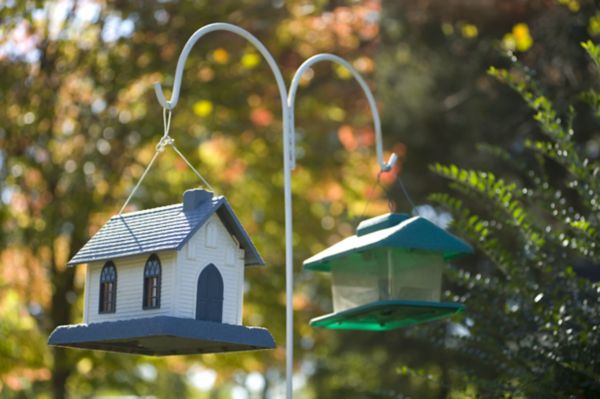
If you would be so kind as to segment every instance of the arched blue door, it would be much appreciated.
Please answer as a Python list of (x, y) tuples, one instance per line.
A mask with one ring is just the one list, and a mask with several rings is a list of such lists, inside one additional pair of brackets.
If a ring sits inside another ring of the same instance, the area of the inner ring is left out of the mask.
[(198, 320), (221, 322), (223, 309), (223, 280), (220, 273), (214, 264), (208, 264), (201, 273), (198, 279), (197, 288), (197, 295), (196, 318)]

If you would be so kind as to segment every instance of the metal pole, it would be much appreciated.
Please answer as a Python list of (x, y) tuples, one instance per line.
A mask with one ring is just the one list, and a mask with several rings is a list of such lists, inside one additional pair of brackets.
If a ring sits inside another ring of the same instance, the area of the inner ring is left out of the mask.
[[(358, 82), (366, 96), (369, 104), (373, 119), (375, 132), (377, 157), (381, 172), (385, 172), (390, 171), (397, 161), (397, 155), (392, 153), (386, 164), (383, 157), (383, 149), (380, 117), (374, 97), (370, 89), (365, 81), (358, 71), (348, 62), (344, 59), (336, 55), (324, 53), (311, 57), (302, 63), (294, 75), (288, 93), (287, 104), (289, 121), (287, 121), (289, 142), (290, 160), (284, 164), (285, 169), (284, 174), (286, 189), (286, 220), (288, 220), (288, 211), (290, 224), (286, 223), (286, 246), (291, 249), (285, 252), (289, 259), (286, 258), (286, 264), (292, 264), (291, 219), (291, 211), (292, 201), (290, 188), (291, 186), (291, 169), (295, 168), (296, 164), (295, 151), (295, 100), (299, 83), (304, 73), (313, 65), (319, 62), (326, 61), (337, 63), (347, 68)], [(292, 306), (288, 301), (287, 310), (287, 324), (293, 327), (293, 313)], [(288, 293), (292, 291), (293, 287), (293, 270), (289, 270), (286, 289)], [(287, 399), (291, 398), (291, 392), (292, 386), (289, 380), (293, 377), (289, 374), (287, 374), (288, 386)], [(287, 337), (288, 341), (289, 353), (293, 350), (293, 337), (289, 333)], [(291, 370), (292, 364), (292, 357), (288, 355), (288, 370)], [(289, 150), (285, 150), (286, 155)], [(288, 242), (288, 236), (291, 240)]]
[(292, 231), (292, 207), (291, 184), (291, 151), (293, 143), (290, 139), (289, 116), (290, 112), (287, 103), (287, 93), (285, 84), (280, 70), (271, 54), (257, 38), (249, 32), (237, 26), (226, 23), (213, 23), (198, 29), (187, 41), (178, 60), (171, 99), (167, 101), (164, 95), (161, 84), (157, 82), (154, 86), (156, 97), (164, 109), (172, 110), (177, 104), (179, 97), (185, 63), (190, 52), (197, 41), (206, 34), (215, 31), (226, 31), (234, 33), (246, 39), (257, 48), (267, 62), (275, 77), (281, 99), (283, 131), (284, 195), (285, 219), (285, 231), (286, 253), (285, 261), (286, 271), (286, 399), (292, 399), (293, 387), (293, 300), (293, 254)]
[(380, 119), (374, 98), (368, 86), (360, 74), (345, 60), (333, 54), (321, 54), (311, 57), (302, 64), (294, 76), (288, 96), (281, 72), (271, 54), (257, 38), (247, 31), (234, 25), (226, 23), (213, 23), (198, 29), (187, 41), (178, 60), (171, 99), (166, 101), (160, 82), (155, 82), (154, 87), (156, 96), (163, 109), (173, 110), (177, 104), (179, 97), (185, 63), (190, 52), (197, 41), (206, 34), (216, 31), (226, 31), (234, 33), (246, 39), (255, 46), (267, 62), (275, 77), (281, 99), (283, 131), (284, 197), (285, 230), (286, 254), (285, 258), (286, 274), (286, 399), (292, 399), (293, 391), (293, 344), (294, 340), (293, 319), (293, 261), (292, 222), (291, 171), (295, 166), (294, 109), (296, 93), (300, 79), (306, 70), (316, 63), (322, 61), (329, 61), (336, 62), (347, 68), (358, 82), (366, 95), (373, 115), (376, 137), (376, 146), (378, 161), (382, 171), (390, 171), (398, 158), (393, 152), (386, 164), (383, 159)]

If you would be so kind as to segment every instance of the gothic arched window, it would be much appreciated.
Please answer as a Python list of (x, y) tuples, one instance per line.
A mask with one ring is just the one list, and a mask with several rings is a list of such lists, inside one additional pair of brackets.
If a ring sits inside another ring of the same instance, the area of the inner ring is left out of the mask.
[(103, 267), (100, 277), (100, 288), (99, 309), (99, 313), (112, 313), (116, 312), (116, 299), (117, 277), (116, 267), (112, 261), (107, 261)]
[(161, 266), (159, 258), (156, 254), (152, 254), (148, 259), (145, 265), (144, 272), (144, 280), (143, 303), (143, 309), (156, 309), (160, 308), (161, 274)]

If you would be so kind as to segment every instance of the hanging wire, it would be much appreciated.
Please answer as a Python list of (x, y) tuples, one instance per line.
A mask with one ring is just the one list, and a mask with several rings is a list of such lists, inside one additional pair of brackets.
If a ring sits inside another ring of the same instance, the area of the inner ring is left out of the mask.
[[(418, 210), (416, 205), (413, 201), (400, 176), (401, 175), (397, 175), (394, 184), (397, 184), (400, 188), (405, 198), (411, 207), (411, 214), (419, 215)], [(390, 190), (386, 189), (383, 185), (380, 185), (386, 194), (387, 197), (390, 204), (392, 203), (391, 195)], [(390, 205), (390, 210), (392, 210), (392, 205)], [(394, 207), (395, 209), (395, 204)]]
[(417, 212), (416, 211), (417, 208), (415, 204), (412, 200), (406, 188), (405, 187), (401, 178), (398, 174), (396, 180), (402, 191), (405, 197), (409, 203), (413, 212)]
[(183, 160), (188, 166), (202, 182), (210, 191), (215, 192), (214, 188), (210, 185), (206, 179), (202, 176), (198, 170), (196, 170), (186, 157), (185, 157), (175, 145), (174, 143), (170, 143), (173, 149)]
[(169, 134), (171, 123), (171, 118), (172, 114), (171, 110), (163, 109), (163, 123), (164, 131), (163, 135), (155, 148), (155, 153), (138, 181), (132, 190), (127, 199), (119, 211), (118, 215), (121, 215), (135, 194), (144, 179), (154, 164), (159, 154), (163, 152), (167, 146), (171, 146), (173, 149), (200, 180), (210, 191), (215, 192), (214, 188), (209, 183), (181, 152), (175, 145), (175, 141)]
[(170, 127), (171, 123), (172, 111), (169, 109), (163, 108), (163, 122), (164, 130), (163, 137), (168, 137), (169, 135)]
[(140, 178), (129, 195), (127, 199), (119, 211), (118, 215), (121, 215), (124, 210), (141, 184), (147, 174), (153, 165), (155, 161), (160, 153), (157, 148), (155, 152), (153, 157)]
[[(392, 198), (390, 191), (381, 183), (381, 176), (385, 171), (380, 171), (377, 175), (376, 180), (371, 189), (363, 210), (359, 220), (363, 219), (366, 213), (367, 209), (369, 205), (372, 201), (373, 196), (375, 187), (379, 186), (385, 193), (388, 200), (388, 205), (390, 212), (395, 212), (396, 208), (396, 205)], [(395, 182), (399, 185), (404, 196), (410, 205), (411, 207), (411, 213), (418, 214), (417, 208), (411, 197), (408, 192), (399, 174), (397, 174), (396, 177)]]
[(382, 170), (378, 172), (375, 183), (372, 186), (369, 192), (368, 197), (362, 212), (359, 218), (359, 221), (363, 220), (364, 217), (366, 213), (368, 207), (371, 201), (374, 194), (374, 191), (377, 185), (380, 185), (380, 179), (383, 172)]

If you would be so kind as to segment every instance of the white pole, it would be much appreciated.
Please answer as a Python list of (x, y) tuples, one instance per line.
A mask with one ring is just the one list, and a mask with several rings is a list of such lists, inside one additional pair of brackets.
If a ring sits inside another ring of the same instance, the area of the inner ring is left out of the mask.
[(293, 144), (290, 140), (290, 121), (286, 87), (280, 70), (271, 54), (257, 38), (249, 32), (237, 26), (226, 23), (213, 23), (198, 29), (187, 41), (178, 60), (171, 99), (167, 101), (164, 95), (161, 84), (157, 82), (154, 86), (156, 97), (163, 108), (170, 110), (174, 109), (178, 102), (185, 63), (190, 52), (197, 41), (206, 34), (215, 31), (228, 31), (239, 35), (246, 39), (257, 48), (267, 62), (275, 77), (281, 99), (283, 132), (284, 194), (286, 255), (285, 259), (286, 271), (286, 399), (292, 399), (293, 387), (293, 290), (293, 254), (292, 231), (291, 161), (291, 150)]
[[(357, 80), (368, 100), (374, 123), (377, 157), (381, 172), (390, 171), (397, 161), (397, 155), (392, 153), (386, 164), (384, 160), (380, 118), (378, 110), (373, 94), (365, 81), (358, 71), (346, 60), (336, 55), (324, 53), (311, 57), (302, 63), (294, 75), (288, 94), (287, 103), (289, 120), (287, 121), (289, 142), (289, 149), (284, 149), (285, 153), (290, 155), (290, 162), (284, 162), (285, 172), (284, 170), (286, 205), (286, 222), (286, 249), (286, 265), (290, 265), (286, 280), (287, 304), (287, 324), (291, 330), (293, 326), (293, 312), (290, 293), (293, 291), (292, 248), (291, 236), (292, 232), (291, 215), (292, 208), (291, 187), (291, 169), (295, 168), (296, 163), (295, 152), (295, 99), (300, 81), (304, 73), (313, 65), (319, 62), (328, 61), (340, 64), (349, 70), (353, 77)], [(288, 333), (287, 338), (288, 349), (287, 366), (287, 398), (290, 399), (292, 394), (291, 373), (293, 358), (293, 329), (292, 334)]]
[(247, 31), (234, 25), (226, 23), (213, 23), (198, 29), (187, 41), (178, 60), (171, 99), (167, 101), (165, 97), (160, 83), (156, 82), (154, 86), (156, 97), (164, 109), (173, 110), (177, 104), (179, 97), (185, 63), (190, 52), (197, 41), (206, 34), (216, 31), (228, 31), (239, 35), (246, 39), (255, 46), (267, 62), (275, 77), (281, 99), (283, 131), (284, 197), (285, 230), (286, 254), (285, 258), (286, 274), (286, 399), (292, 399), (293, 391), (293, 344), (294, 340), (293, 319), (293, 261), (292, 222), (291, 170), (295, 167), (294, 107), (296, 94), (299, 82), (303, 74), (314, 64), (321, 61), (329, 61), (336, 62), (347, 68), (358, 82), (366, 95), (373, 115), (376, 137), (376, 146), (378, 161), (382, 171), (390, 171), (398, 158), (393, 152), (386, 164), (383, 159), (380, 119), (374, 98), (368, 86), (360, 74), (345, 60), (333, 54), (321, 54), (311, 57), (302, 64), (294, 76), (288, 96), (281, 72), (271, 54), (257, 38)]

